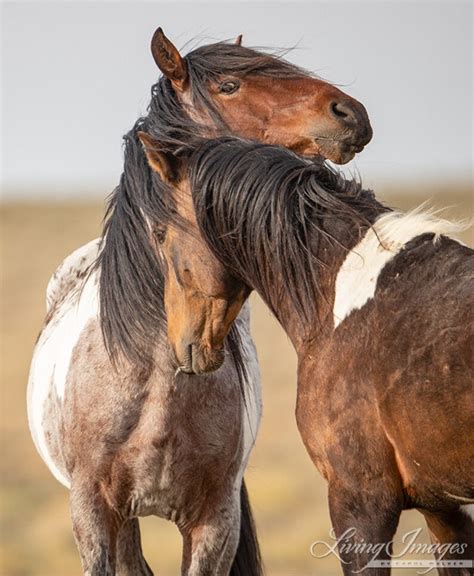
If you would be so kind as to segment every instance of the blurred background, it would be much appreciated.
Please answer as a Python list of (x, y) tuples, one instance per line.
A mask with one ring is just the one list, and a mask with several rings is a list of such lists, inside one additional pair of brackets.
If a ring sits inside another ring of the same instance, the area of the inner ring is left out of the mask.
[[(67, 491), (54, 480), (35, 451), (27, 429), (25, 395), (31, 353), (44, 316), (46, 283), (58, 264), (72, 250), (100, 234), (104, 200), (118, 182), (122, 164), (121, 137), (147, 107), (150, 88), (159, 76), (149, 51), (150, 38), (158, 24), (184, 52), (199, 44), (243, 35), (244, 45), (293, 48), (287, 58), (336, 84), (366, 105), (374, 130), (374, 139), (362, 154), (343, 169), (348, 174), (359, 173), (365, 185), (391, 205), (407, 209), (429, 199), (452, 217), (472, 216), (473, 156), (473, 7), (471, 2), (218, 2), (3, 2), (1, 6), (2, 97), (1, 172), (2, 194), (1, 221), (1, 509), (2, 513), (0, 574), (7, 576), (67, 576), (81, 574), (70, 525)], [(296, 388), (295, 357), (287, 338), (259, 300), (254, 297), (253, 331), (260, 357), (264, 389), (264, 420), (246, 476), (269, 576), (330, 576), (341, 573), (336, 558), (314, 559), (309, 552), (312, 541), (330, 538), (325, 484), (313, 467), (301, 443), (294, 420)], [(177, 575), (180, 558), (180, 539), (174, 526), (155, 518), (142, 520), (145, 554), (155, 572), (165, 576)], [(424, 527), (421, 516), (412, 511), (403, 515), (396, 541), (409, 529)], [(462, 239), (472, 245), (472, 236), (467, 232)], [(416, 571), (401, 570), (397, 573), (409, 576)]]

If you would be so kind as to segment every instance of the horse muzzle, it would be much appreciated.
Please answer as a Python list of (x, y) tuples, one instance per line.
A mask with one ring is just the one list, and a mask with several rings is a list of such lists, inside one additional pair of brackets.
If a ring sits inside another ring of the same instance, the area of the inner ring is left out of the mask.
[(213, 349), (196, 343), (188, 344), (181, 347), (181, 353), (176, 353), (179, 370), (187, 374), (203, 374), (215, 371), (222, 366), (225, 358), (225, 351), (223, 347)]

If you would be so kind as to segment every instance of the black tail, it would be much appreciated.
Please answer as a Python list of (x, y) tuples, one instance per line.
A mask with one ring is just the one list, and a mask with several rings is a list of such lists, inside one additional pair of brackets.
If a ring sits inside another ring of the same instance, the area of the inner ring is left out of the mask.
[(264, 573), (260, 550), (257, 538), (255, 525), (252, 514), (244, 480), (241, 487), (241, 513), (240, 536), (238, 547), (234, 561), (231, 568), (229, 576), (263, 576)]

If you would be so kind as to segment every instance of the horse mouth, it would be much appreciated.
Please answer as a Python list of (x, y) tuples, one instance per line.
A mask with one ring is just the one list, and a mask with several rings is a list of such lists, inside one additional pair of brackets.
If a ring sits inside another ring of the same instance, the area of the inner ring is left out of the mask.
[(178, 368), (178, 372), (182, 372), (191, 375), (205, 374), (217, 370), (223, 364), (225, 356), (225, 350), (220, 348), (214, 350), (206, 349), (194, 344), (191, 344), (187, 346), (183, 360)]
[(194, 374), (193, 363), (193, 351), (191, 343), (185, 349), (181, 360), (178, 365), (177, 373), (180, 372), (187, 374)]
[(337, 164), (345, 164), (354, 158), (356, 154), (360, 153), (364, 150), (366, 143), (356, 142), (347, 139), (343, 139), (327, 136), (314, 136), (314, 141), (319, 150), (320, 154), (329, 160)]

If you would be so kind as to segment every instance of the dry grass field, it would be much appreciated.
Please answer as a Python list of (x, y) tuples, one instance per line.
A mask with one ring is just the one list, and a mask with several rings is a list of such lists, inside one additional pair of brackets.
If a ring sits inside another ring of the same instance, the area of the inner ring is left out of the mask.
[[(69, 576), (81, 573), (70, 526), (67, 491), (55, 481), (35, 451), (27, 428), (25, 396), (30, 357), (44, 314), (46, 284), (57, 264), (75, 248), (99, 234), (102, 212), (101, 204), (9, 203), (2, 207), (2, 253), (1, 257), (2, 299), (1, 322), (1, 473), (2, 546), (0, 572), (1, 576)], [(264, 415), (262, 428), (246, 476), (269, 576), (300, 576), (341, 574), (334, 556), (319, 561), (311, 556), (309, 551), (312, 541), (329, 538), (330, 523), (326, 501), (326, 487), (307, 456), (298, 435), (294, 419), (295, 393), (295, 356), (285, 335), (260, 301), (254, 297), (253, 330), (261, 362), (264, 390)], [(142, 520), (145, 554), (156, 573), (165, 576), (178, 575), (180, 541), (175, 527), (155, 517)], [(466, 188), (437, 194), (436, 205), (451, 205), (448, 215), (466, 217), (472, 213), (470, 190)], [(414, 206), (431, 195), (429, 190), (394, 197), (388, 189), (381, 196), (387, 198), (390, 204), (403, 207)], [(403, 515), (397, 538), (409, 529), (423, 526), (422, 517), (414, 511)], [(409, 576), (416, 571), (399, 570), (398, 575)], [(463, 241), (472, 243), (472, 237), (466, 235)]]

